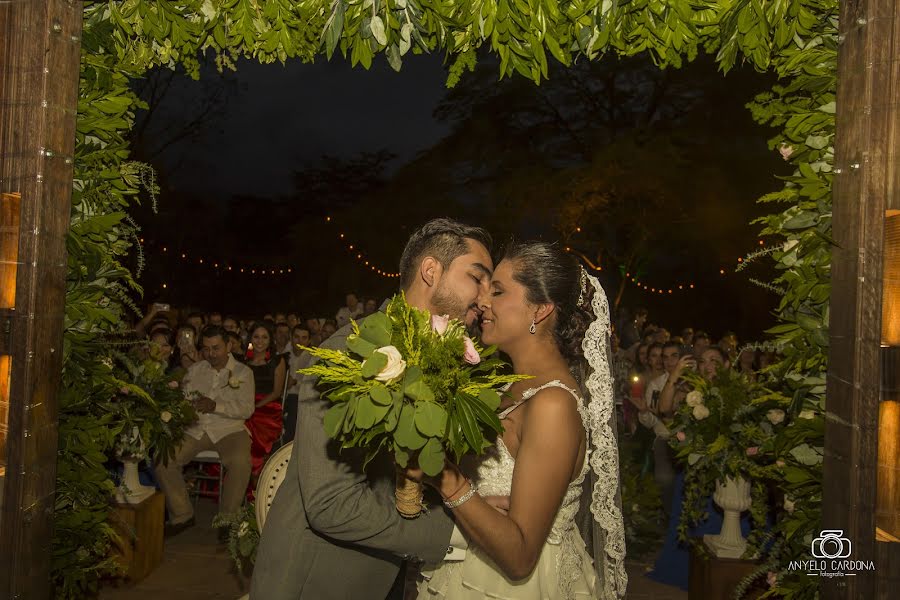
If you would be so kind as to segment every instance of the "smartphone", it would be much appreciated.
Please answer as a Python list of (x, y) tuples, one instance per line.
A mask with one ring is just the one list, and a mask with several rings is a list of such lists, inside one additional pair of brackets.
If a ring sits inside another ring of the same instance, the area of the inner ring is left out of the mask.
[(154, 310), (158, 312), (166, 312), (170, 311), (170, 305), (166, 303), (154, 303), (153, 306)]
[(183, 349), (186, 348), (190, 348), (194, 347), (194, 330), (186, 328), (179, 331), (178, 336), (178, 346)]

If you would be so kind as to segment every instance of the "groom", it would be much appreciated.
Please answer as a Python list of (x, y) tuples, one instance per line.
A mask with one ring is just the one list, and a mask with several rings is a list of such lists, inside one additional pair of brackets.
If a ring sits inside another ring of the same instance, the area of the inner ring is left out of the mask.
[[(360, 449), (341, 450), (327, 436), (322, 422), (328, 403), (316, 397), (300, 404), (295, 442), (287, 472), (270, 509), (263, 529), (252, 580), (251, 600), (278, 600), (383, 599), (387, 595), (404, 558), (435, 563), (455, 551), (450, 542), (454, 524), (443, 508), (434, 508), (413, 520), (402, 519), (394, 505), (394, 466), (390, 456), (380, 455), (363, 472)], [(472, 326), (478, 321), (478, 298), (487, 293), (493, 265), (489, 250), (491, 241), (486, 231), (447, 219), (434, 219), (419, 229), (408, 241), (400, 261), (401, 285), (411, 305), (438, 315), (447, 314)], [(345, 350), (350, 325), (333, 334), (321, 347)]]

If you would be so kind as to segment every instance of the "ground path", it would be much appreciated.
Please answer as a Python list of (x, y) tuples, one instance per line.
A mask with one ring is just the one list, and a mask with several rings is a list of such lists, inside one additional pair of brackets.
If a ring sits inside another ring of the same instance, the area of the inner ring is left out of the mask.
[[(243, 580), (238, 576), (225, 546), (217, 543), (215, 531), (210, 524), (216, 505), (210, 500), (201, 500), (198, 508), (197, 521), (198, 525), (166, 541), (165, 554), (162, 564), (144, 580), (136, 585), (106, 586), (101, 593), (99, 600), (236, 600), (246, 593), (249, 581)], [(648, 564), (635, 561), (628, 561), (629, 585), (628, 600), (687, 600), (687, 593), (675, 588), (654, 582), (643, 576)]]

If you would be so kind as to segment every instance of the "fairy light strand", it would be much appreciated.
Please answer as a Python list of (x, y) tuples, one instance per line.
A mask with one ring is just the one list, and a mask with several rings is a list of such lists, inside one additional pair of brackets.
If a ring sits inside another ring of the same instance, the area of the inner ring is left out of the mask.
[[(347, 233), (339, 230), (337, 237), (340, 244), (343, 245), (353, 260), (360, 264), (360, 268), (367, 269), (380, 276), (387, 278), (399, 278), (400, 274), (394, 271), (389, 271), (382, 268), (372, 260), (368, 258), (366, 253), (356, 244), (351, 242)], [(330, 216), (325, 216), (325, 223), (334, 224), (334, 219)]]

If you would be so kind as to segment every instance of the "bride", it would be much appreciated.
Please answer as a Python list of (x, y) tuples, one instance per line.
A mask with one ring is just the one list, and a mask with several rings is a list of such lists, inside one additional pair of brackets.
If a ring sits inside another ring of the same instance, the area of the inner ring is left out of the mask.
[[(509, 388), (499, 409), (504, 431), (494, 448), (469, 469), (449, 464), (439, 476), (426, 482), (438, 490), (470, 545), (462, 562), (443, 562), (432, 571), (424, 571), (418, 599), (468, 599), (473, 598), (530, 599), (590, 597), (611, 600), (624, 595), (627, 580), (623, 565), (625, 550), (621, 512), (617, 504), (618, 464), (616, 441), (610, 425), (613, 413), (612, 385), (608, 363), (609, 313), (606, 298), (596, 279), (587, 275), (574, 258), (549, 243), (528, 243), (509, 247), (493, 275), (490, 294), (482, 304), (483, 343), (498, 346), (510, 359), (516, 372), (534, 376)], [(590, 517), (586, 532), (593, 539), (589, 550), (579, 529), (579, 507)], [(484, 498), (508, 496), (508, 510), (498, 510)], [(589, 402), (583, 397), (581, 383), (587, 387)]]

